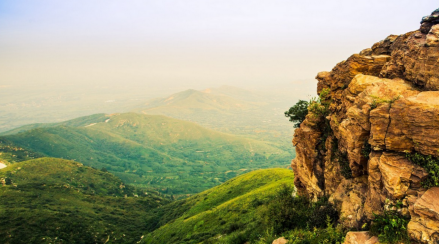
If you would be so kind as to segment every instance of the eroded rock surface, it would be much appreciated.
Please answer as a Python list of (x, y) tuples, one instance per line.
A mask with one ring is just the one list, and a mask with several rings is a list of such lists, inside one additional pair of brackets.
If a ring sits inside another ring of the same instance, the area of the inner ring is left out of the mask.
[[(428, 16), (423, 18), (420, 29), (400, 36), (392, 35), (383, 40), (337, 64), (330, 72), (320, 72), (317, 76), (317, 90), (319, 94), (325, 89), (330, 91), (328, 98), (330, 102), (326, 116), (310, 114), (295, 132), (293, 143), (296, 147), (297, 158), (291, 163), (296, 177), (295, 183), (299, 194), (315, 199), (326, 195), (341, 213), (341, 222), (345, 227), (361, 229), (362, 224), (374, 219), (373, 213), (380, 214), (393, 203), (403, 202), (402, 213), (411, 216), (411, 221), (408, 227), (410, 235), (414, 242), (431, 243), (439, 240), (439, 188), (424, 189), (421, 183), (428, 175), (427, 171), (406, 158), (407, 153), (419, 153), (425, 155), (439, 156), (439, 9)], [(346, 175), (346, 167), (351, 173)]]
[(346, 236), (344, 244), (375, 244), (379, 243), (378, 238), (370, 235), (369, 232), (364, 231), (362, 232), (348, 232)]
[(426, 243), (439, 243), (439, 203), (438, 199), (439, 195), (439, 188), (435, 187), (430, 189), (417, 200), (414, 205), (413, 211), (412, 218), (408, 226), (408, 230), (410, 235), (413, 239), (417, 239), (422, 241)]
[(283, 237), (279, 238), (273, 241), (272, 244), (284, 244), (288, 243), (288, 240)]

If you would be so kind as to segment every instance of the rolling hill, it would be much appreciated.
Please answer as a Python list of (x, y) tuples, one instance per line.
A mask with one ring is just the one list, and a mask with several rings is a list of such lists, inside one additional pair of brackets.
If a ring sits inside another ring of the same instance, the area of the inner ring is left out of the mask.
[(162, 197), (153, 192), (149, 192), (126, 185), (119, 179), (112, 174), (84, 166), (77, 162), (53, 158), (40, 158), (16, 163), (0, 170), (0, 242), (5, 244), (14, 243), (134, 243), (140, 240), (145, 231), (150, 231), (156, 217), (154, 210), (170, 202), (170, 200)]
[(243, 238), (242, 244), (251, 238), (251, 235), (258, 233), (263, 234), (264, 226), (262, 217), (268, 203), (275, 197), (278, 190), (284, 185), (293, 186), (294, 176), (291, 170), (283, 169), (267, 169), (254, 171), (230, 180), (223, 184), (198, 194), (186, 199), (175, 202), (160, 208), (162, 212), (161, 216), (162, 226), (154, 231), (145, 236), (142, 243), (239, 243), (238, 238)]
[(174, 94), (168, 97), (155, 99), (143, 105), (142, 112), (150, 114), (174, 115), (190, 113), (197, 113), (201, 111), (209, 111), (224, 112), (224, 113), (249, 109), (255, 109), (257, 104), (253, 104), (249, 102), (241, 100), (222, 94), (212, 94), (210, 90), (204, 91), (199, 91), (190, 89), (185, 91)]
[(294, 176), (290, 169), (271, 169), (257, 170), (234, 178), (220, 185), (182, 200), (172, 201), (156, 193), (128, 185), (110, 173), (88, 167), (74, 161), (54, 158), (41, 158), (15, 163), (0, 171), (0, 242), (5, 244), (20, 243), (182, 243), (270, 243), (280, 235), (286, 237), (294, 243), (342, 243), (344, 233), (333, 228), (331, 224), (337, 220), (336, 212), (324, 201), (313, 203), (303, 198), (292, 196)]
[(79, 118), (74, 120), (56, 124), (43, 124), (26, 126), (33, 129), (25, 131), (21, 128), (16, 129), (16, 134), (9, 132), (2, 138), (11, 142), (20, 147), (26, 148), (45, 156), (74, 160), (99, 169), (104, 168), (128, 183), (146, 187), (152, 187), (164, 193), (177, 195), (197, 193), (222, 183), (235, 176), (255, 169), (277, 167), (287, 167), (292, 156), (291, 151), (287, 151), (275, 144), (213, 131), (190, 122), (154, 115), (145, 115), (133, 113), (101, 115)]
[(254, 139), (268, 141), (277, 144), (287, 150), (291, 148), (290, 139), (293, 133), (293, 129), (284, 116), (284, 112), (292, 102), (270, 95), (265, 96), (258, 93), (230, 86), (223, 86), (216, 88), (211, 88), (199, 91), (193, 89), (173, 94), (167, 97), (155, 99), (143, 104), (139, 104), (133, 111), (138, 113), (164, 115), (175, 118), (195, 122), (205, 127), (223, 132), (246, 136)]
[(4, 165), (10, 165), (10, 164), (19, 162), (32, 159), (43, 157), (43, 155), (18, 146), (14, 144), (14, 143), (10, 141), (0, 137), (0, 163)]

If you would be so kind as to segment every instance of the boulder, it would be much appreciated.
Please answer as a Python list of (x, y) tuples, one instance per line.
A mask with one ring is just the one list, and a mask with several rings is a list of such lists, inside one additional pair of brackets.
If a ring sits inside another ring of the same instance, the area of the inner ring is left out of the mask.
[(414, 213), (412, 214), (412, 218), (408, 226), (408, 231), (411, 238), (419, 240), (423, 243), (439, 243), (439, 187), (434, 187), (425, 192), (414, 204)]
[(277, 239), (272, 242), (272, 244), (285, 244), (289, 241), (283, 237), (281, 237)]
[(379, 243), (378, 238), (369, 234), (370, 233), (365, 231), (359, 232), (352, 232), (352, 231), (347, 233), (344, 244), (374, 244)]

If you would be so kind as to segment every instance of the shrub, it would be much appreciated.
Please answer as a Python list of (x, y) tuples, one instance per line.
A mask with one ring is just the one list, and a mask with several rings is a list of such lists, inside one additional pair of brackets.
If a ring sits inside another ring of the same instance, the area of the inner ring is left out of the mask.
[(311, 231), (301, 230), (296, 230), (286, 236), (289, 241), (287, 243), (294, 244), (319, 244), (323, 243), (328, 244), (340, 244), (344, 242), (345, 232), (338, 228), (334, 228), (329, 218), (327, 220), (327, 227), (324, 229), (319, 229), (315, 228)]
[(422, 167), (427, 171), (428, 175), (426, 179), (421, 182), (422, 186), (428, 189), (435, 186), (439, 186), (439, 159), (438, 157), (434, 157), (430, 155), (424, 155), (417, 153), (412, 153), (414, 154), (407, 153), (406, 156), (410, 161)]
[(264, 217), (267, 229), (272, 229), (274, 234), (278, 234), (291, 229), (300, 228), (304, 229), (309, 227), (324, 228), (327, 224), (327, 219), (328, 217), (331, 223), (335, 223), (338, 219), (339, 215), (332, 205), (328, 201), (326, 198), (321, 198), (316, 202), (312, 202), (305, 197), (300, 196), (296, 197), (292, 197), (293, 188), (289, 186), (283, 185), (277, 193), (275, 198), (269, 203)]
[(326, 117), (329, 113), (329, 106), (331, 101), (329, 98), (330, 89), (324, 88), (320, 93), (318, 98), (313, 98), (308, 102), (303, 100), (299, 100), (296, 104), (287, 111), (284, 112), (285, 116), (289, 118), (289, 122), (290, 121), (295, 123), (294, 128), (298, 128), (305, 119), (309, 111), (315, 116), (322, 117)]
[(318, 98), (312, 98), (310, 102), (309, 101), (308, 111), (312, 113), (317, 116), (324, 117), (326, 117), (329, 113), (329, 106), (331, 101), (329, 98), (330, 89), (328, 88), (324, 88), (320, 93)]
[(300, 124), (305, 120), (306, 116), (308, 113), (308, 108), (309, 102), (303, 100), (299, 100), (296, 104), (287, 111), (284, 112), (285, 116), (289, 118), (289, 121), (295, 123), (294, 126), (296, 128), (300, 127)]
[(410, 220), (410, 218), (402, 215), (393, 209), (388, 211), (384, 211), (383, 215), (378, 215), (374, 214), (375, 218), (372, 222), (370, 232), (374, 235), (378, 236), (380, 242), (387, 243), (409, 243), (409, 237), (407, 231), (407, 226)]

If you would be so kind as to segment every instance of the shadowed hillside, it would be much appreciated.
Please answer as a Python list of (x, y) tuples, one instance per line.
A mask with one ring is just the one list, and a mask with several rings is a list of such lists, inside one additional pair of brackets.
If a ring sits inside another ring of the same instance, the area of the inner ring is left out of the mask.
[(124, 184), (120, 179), (109, 173), (87, 167), (77, 162), (53, 158), (41, 158), (17, 163), (0, 170), (0, 207), (0, 242), (7, 243), (134, 243), (140, 240), (143, 233), (153, 225), (144, 220), (156, 218), (152, 210), (170, 201), (151, 192), (147, 193), (143, 190)]

